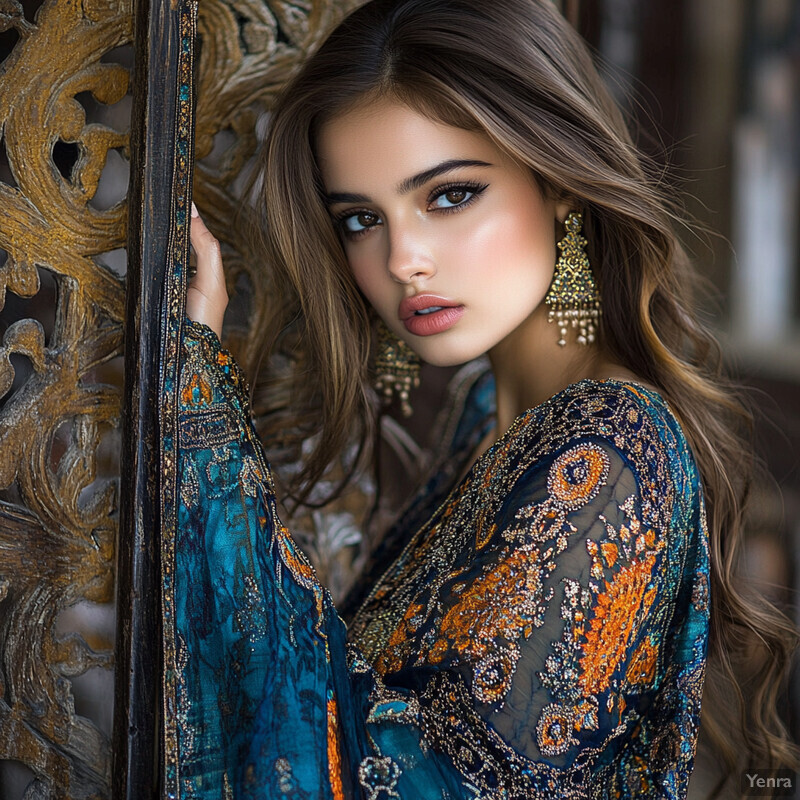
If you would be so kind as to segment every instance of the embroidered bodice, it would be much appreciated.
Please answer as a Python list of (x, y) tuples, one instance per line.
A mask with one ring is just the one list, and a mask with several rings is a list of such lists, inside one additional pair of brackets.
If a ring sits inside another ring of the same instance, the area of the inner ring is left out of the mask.
[[(519, 417), (454, 488), (437, 475), (388, 538), (374, 582), (347, 627), (278, 515), (269, 467), (252, 427), (239, 369), (208, 328), (190, 323), (184, 332), (179, 443), (179, 533), (176, 565), (179, 757), (183, 797), (444, 798), (685, 798), (697, 739), (709, 622), (708, 546), (699, 476), (679, 424), (659, 395), (633, 383), (581, 381)], [(462, 430), (453, 442), (470, 441)]]

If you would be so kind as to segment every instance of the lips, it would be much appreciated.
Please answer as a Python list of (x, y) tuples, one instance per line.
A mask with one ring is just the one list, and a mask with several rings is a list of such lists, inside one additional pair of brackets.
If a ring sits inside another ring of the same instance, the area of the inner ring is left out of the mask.
[(451, 327), (459, 320), (465, 311), (464, 306), (439, 296), (426, 294), (404, 299), (400, 304), (398, 311), (398, 315), (408, 331), (421, 337), (441, 332)]
[(457, 307), (459, 304), (439, 296), (427, 294), (423, 294), (404, 299), (400, 304), (398, 316), (404, 322), (411, 317), (417, 315), (424, 315), (427, 313), (432, 313), (435, 309), (439, 309)]

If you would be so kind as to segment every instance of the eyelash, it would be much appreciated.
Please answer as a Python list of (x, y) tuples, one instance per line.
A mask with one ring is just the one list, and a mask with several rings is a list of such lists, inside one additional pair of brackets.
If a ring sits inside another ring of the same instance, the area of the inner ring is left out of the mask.
[[(428, 206), (448, 192), (461, 190), (471, 193), (469, 198), (454, 206), (431, 209), (437, 212), (456, 213), (466, 208), (479, 198), (488, 185), (474, 182), (460, 182), (453, 182), (441, 185), (432, 190), (427, 199)], [(370, 226), (358, 231), (351, 231), (346, 228), (345, 222), (349, 219), (360, 214), (370, 214), (379, 219), (378, 215), (367, 209), (350, 209), (341, 213), (335, 217), (336, 226), (342, 236), (351, 240), (360, 238), (368, 233), (375, 225)]]

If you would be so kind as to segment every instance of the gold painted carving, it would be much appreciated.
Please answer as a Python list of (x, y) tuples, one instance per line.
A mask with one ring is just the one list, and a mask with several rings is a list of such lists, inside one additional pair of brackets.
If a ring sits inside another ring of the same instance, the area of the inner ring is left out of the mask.
[(111, 149), (126, 155), (128, 134), (87, 119), (83, 103), (93, 108), (119, 103), (128, 91), (129, 69), (100, 57), (131, 40), (132, 8), (127, 0), (44, 1), (31, 22), (15, 0), (0, 0), (0, 30), (13, 47), (0, 66), (0, 308), (4, 307), (0, 336), (0, 577), (0, 787), (27, 787), (26, 796), (61, 798), (107, 797), (110, 793), (110, 744), (108, 734), (76, 712), (71, 680), (96, 667), (111, 668), (113, 641), (90, 630), (76, 630), (76, 604), (109, 604), (113, 599), (116, 486), (98, 478), (98, 450), (102, 438), (119, 425), (120, 388), (103, 383), (114, 374), (108, 362), (121, 354), (125, 283), (100, 257), (125, 245), (125, 200), (98, 209), (97, 189)]
[(257, 146), (257, 127), (263, 122), (274, 98), (294, 71), (303, 55), (317, 46), (344, 13), (360, 4), (359, 0), (203, 0), (198, 5), (198, 32), (202, 43), (197, 86), (196, 133), (196, 159), (194, 199), (206, 223), (222, 244), (229, 293), (234, 307), (239, 284), (238, 300), (248, 297), (246, 311), (226, 332), (226, 342), (246, 363), (252, 360), (256, 332), (261, 326), (262, 298), (268, 289), (268, 271), (257, 266), (259, 261), (231, 223), (241, 209), (241, 188)]
[[(128, 158), (127, 114), (122, 124), (108, 125), (87, 117), (84, 106), (119, 104), (129, 90), (129, 71), (107, 54), (131, 41), (133, 10), (129, 0), (44, 0), (32, 21), (16, 0), (0, 0), (0, 35), (15, 30), (13, 47), (0, 64), (0, 310), (0, 439), (0, 790), (12, 760), (29, 796), (59, 798), (110, 797), (110, 743), (108, 735), (76, 711), (70, 680), (95, 667), (111, 667), (113, 644), (110, 638), (72, 630), (63, 622), (77, 606), (109, 603), (113, 600), (117, 496), (114, 482), (100, 480), (103, 441), (118, 427), (120, 403), (119, 372), (124, 315), (124, 282), (108, 255), (126, 244), (126, 207), (124, 198), (108, 207), (97, 202), (101, 176), (113, 153)], [(199, 4), (202, 47), (198, 78), (196, 202), (223, 246), (233, 303), (242, 302), (241, 323), (230, 326), (227, 342), (245, 362), (251, 359), (266, 283), (254, 257), (230, 226), (238, 208), (242, 176), (255, 152), (257, 124), (299, 60), (357, 0), (226, 0), (204, 0)]]

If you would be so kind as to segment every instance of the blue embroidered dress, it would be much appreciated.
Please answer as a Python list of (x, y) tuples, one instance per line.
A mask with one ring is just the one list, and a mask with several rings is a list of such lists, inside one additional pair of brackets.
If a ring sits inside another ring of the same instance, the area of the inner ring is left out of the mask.
[(236, 365), (208, 327), (186, 323), (182, 345), (178, 446), (179, 502), (175, 576), (179, 787), (182, 798), (415, 798), (685, 798), (696, 746), (709, 624), (708, 546), (699, 476), (679, 425), (660, 396), (633, 383), (581, 381), (521, 416), (454, 487), (453, 478), (485, 428), (486, 381), (477, 381), (452, 439), (447, 464), (390, 534), (372, 571), (375, 583), (347, 626), (278, 516), (269, 466), (252, 427), (243, 379)]

